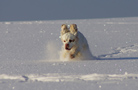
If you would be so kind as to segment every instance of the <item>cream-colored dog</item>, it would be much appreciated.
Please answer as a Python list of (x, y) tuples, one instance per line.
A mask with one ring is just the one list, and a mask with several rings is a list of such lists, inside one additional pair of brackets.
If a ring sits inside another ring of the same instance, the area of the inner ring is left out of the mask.
[(68, 26), (64, 24), (62, 25), (61, 26), (61, 41), (63, 42), (63, 46), (61, 51), (60, 58), (63, 60), (79, 60), (86, 59), (84, 60), (88, 59), (92, 59), (94, 58), (91, 53), (89, 49), (89, 47), (86, 39), (81, 32), (79, 32), (76, 24), (71, 24), (70, 26), (70, 30), (66, 27)]

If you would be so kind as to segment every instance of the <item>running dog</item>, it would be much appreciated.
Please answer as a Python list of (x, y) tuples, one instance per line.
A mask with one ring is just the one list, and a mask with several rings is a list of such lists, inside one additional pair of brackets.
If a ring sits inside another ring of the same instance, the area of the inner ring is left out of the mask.
[(77, 25), (75, 24), (71, 24), (69, 30), (67, 26), (68, 25), (63, 24), (62, 26), (61, 24), (61, 40), (63, 44), (60, 56), (61, 59), (68, 60), (81, 60), (92, 59), (94, 58), (91, 53), (89, 49), (89, 46), (86, 39), (82, 33), (78, 31)]

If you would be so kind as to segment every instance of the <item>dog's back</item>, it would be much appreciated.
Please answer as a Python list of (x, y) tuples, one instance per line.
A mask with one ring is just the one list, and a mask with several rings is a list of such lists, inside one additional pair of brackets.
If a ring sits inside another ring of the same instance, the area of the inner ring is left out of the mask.
[(81, 48), (86, 49), (88, 46), (87, 40), (86, 39), (82, 33), (78, 31), (77, 33), (78, 43), (80, 47)]
[(79, 49), (81, 54), (82, 54), (81, 60), (82, 59), (86, 59), (84, 60), (89, 59), (93, 59), (93, 57), (89, 48), (89, 46), (87, 40), (84, 35), (80, 32), (78, 31), (77, 35), (78, 39), (78, 45), (80, 49)]

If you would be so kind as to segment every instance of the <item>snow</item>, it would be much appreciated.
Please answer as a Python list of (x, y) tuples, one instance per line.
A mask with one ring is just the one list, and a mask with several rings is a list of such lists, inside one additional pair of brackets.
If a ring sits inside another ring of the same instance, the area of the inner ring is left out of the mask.
[[(138, 88), (137, 84), (138, 84), (138, 42), (137, 38), (138, 28), (138, 18), (136, 17), (130, 18), (117, 18), (97, 19), (63, 20), (41, 21), (31, 21), (9, 22), (0, 22), (0, 66), (0, 90), (45, 90), (43, 89), (50, 90), (83, 90), (85, 89), (90, 90), (92, 89), (97, 90), (135, 90)], [(68, 24), (76, 23), (78, 26), (78, 30), (83, 33), (87, 40), (89, 44), (92, 54), (98, 58), (98, 60), (68, 61), (63, 61), (59, 60), (59, 53), (61, 49), (62, 43), (59, 37), (60, 35), (60, 27), (63, 23)]]

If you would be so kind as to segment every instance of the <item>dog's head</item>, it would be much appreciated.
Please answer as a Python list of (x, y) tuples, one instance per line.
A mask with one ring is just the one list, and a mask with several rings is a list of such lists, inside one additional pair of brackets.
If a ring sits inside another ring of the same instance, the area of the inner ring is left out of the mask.
[(71, 33), (69, 32), (67, 33), (65, 33), (62, 37), (61, 35), (61, 39), (64, 45), (64, 49), (66, 50), (70, 50), (75, 46), (77, 41), (77, 37)]
[(75, 24), (71, 24), (70, 27), (70, 31), (68, 28), (66, 24), (62, 24), (61, 27), (61, 41), (62, 41), (64, 45), (64, 49), (69, 50), (71, 50), (73, 46), (74, 47), (76, 45), (78, 38), (77, 37), (77, 33), (78, 29), (77, 31), (77, 25)]

